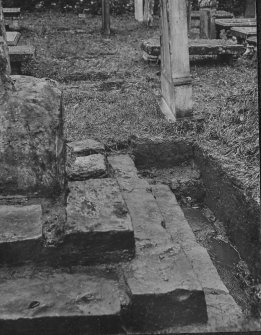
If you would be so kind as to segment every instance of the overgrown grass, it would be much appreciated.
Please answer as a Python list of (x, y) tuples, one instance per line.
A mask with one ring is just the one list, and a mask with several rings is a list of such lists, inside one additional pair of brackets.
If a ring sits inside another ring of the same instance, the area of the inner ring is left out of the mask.
[(37, 13), (25, 15), (23, 22), (24, 26), (23, 35), (24, 43), (31, 43), (37, 47), (37, 60), (24, 69), (25, 73), (40, 77), (48, 77), (59, 81), (64, 89), (65, 107), (65, 127), (67, 140), (77, 140), (89, 137), (100, 140), (109, 145), (125, 142), (132, 136), (145, 137), (189, 137), (218, 149), (221, 154), (234, 162), (245, 175), (246, 184), (259, 198), (259, 136), (257, 98), (257, 68), (255, 63), (247, 60), (239, 60), (234, 66), (220, 65), (212, 61), (201, 63), (194, 62), (191, 66), (193, 82), (194, 116), (203, 117), (203, 121), (183, 121), (170, 125), (161, 114), (157, 103), (160, 97), (160, 79), (158, 66), (150, 66), (141, 60), (140, 41), (158, 35), (158, 27), (148, 28), (138, 23), (130, 16), (112, 17), (113, 34), (109, 37), (103, 36), (100, 31), (101, 25), (101, 16), (89, 16), (83, 21), (75, 15), (49, 12), (42, 14)]

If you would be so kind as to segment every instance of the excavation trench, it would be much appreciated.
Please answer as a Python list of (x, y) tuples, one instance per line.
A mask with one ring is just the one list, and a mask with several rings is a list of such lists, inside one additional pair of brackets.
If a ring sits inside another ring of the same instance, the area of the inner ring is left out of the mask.
[(135, 158), (135, 162), (141, 176), (148, 180), (150, 184), (164, 183), (168, 185), (176, 196), (178, 201), (182, 208), (185, 216), (195, 235), (199, 244), (206, 248), (221, 278), (229, 290), (231, 294), (247, 315), (257, 315), (260, 302), (256, 295), (257, 280), (258, 240), (260, 208), (253, 198), (247, 198), (243, 190), (240, 186), (240, 181), (229, 172), (219, 159), (205, 149), (184, 140), (173, 140), (165, 142), (161, 140), (149, 141), (138, 141), (132, 142), (132, 153)]

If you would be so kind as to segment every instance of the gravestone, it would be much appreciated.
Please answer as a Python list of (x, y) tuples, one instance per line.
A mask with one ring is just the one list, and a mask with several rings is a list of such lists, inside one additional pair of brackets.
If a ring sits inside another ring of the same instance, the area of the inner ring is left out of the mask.
[(175, 0), (160, 0), (161, 14), (161, 88), (162, 94), (161, 109), (168, 119), (175, 121), (180, 118), (188, 117), (192, 117), (192, 82), (190, 72), (188, 40), (187, 9), (185, 1)]

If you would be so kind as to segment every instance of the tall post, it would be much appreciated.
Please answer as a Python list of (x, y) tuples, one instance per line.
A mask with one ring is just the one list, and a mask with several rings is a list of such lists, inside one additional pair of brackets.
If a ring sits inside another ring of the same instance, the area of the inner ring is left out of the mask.
[(102, 0), (102, 29), (104, 34), (109, 35), (110, 35), (110, 3), (109, 1), (111, 0)]
[(10, 61), (7, 43), (6, 33), (4, 19), (2, 3), (2, 1), (0, 0), (0, 54), (1, 60), (0, 58), (1, 65), (0, 63), (1, 69), (1, 76), (4, 75), (10, 75), (11, 73)]
[(188, 32), (188, 36), (190, 36), (191, 26), (191, 17), (192, 5), (191, 0), (186, 0), (187, 10), (187, 16)]
[[(256, 8), (257, 16), (256, 14), (257, 20), (257, 49), (258, 69), (258, 79), (259, 83), (258, 96), (258, 103), (259, 121), (259, 125), (261, 121), (261, 92), (260, 88), (261, 78), (261, 18), (261, 1), (257, 0), (256, 4)], [(257, 249), (258, 261), (257, 270), (258, 272), (259, 278), (261, 281), (261, 249), (260, 247), (258, 251)], [(259, 244), (261, 247), (261, 223), (260, 221), (259, 230)], [(259, 137), (259, 147), (261, 147), (261, 137)], [(260, 176), (260, 184), (261, 182), (261, 174)]]
[(140, 22), (143, 22), (144, 18), (144, 0), (135, 0), (135, 19)]
[(161, 107), (162, 111), (168, 119), (175, 121), (178, 119), (192, 116), (192, 82), (190, 72), (187, 22), (187, 10), (185, 1), (177, 0), (160, 0), (161, 14), (161, 88), (162, 94)]

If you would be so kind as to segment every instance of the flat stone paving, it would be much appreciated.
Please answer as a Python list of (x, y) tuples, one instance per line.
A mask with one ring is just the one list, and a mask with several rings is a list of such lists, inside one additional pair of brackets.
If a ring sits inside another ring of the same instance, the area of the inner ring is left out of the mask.
[(104, 153), (105, 151), (105, 145), (97, 141), (90, 139), (85, 139), (87, 140), (76, 141), (68, 143), (67, 144), (68, 147), (72, 149), (73, 153), (78, 156), (87, 156), (93, 154)]
[(42, 212), (41, 205), (20, 206), (6, 205), (2, 205), (0, 208), (0, 263), (15, 262), (19, 262), (27, 260), (34, 256), (35, 252), (41, 247), (42, 231), (42, 224), (41, 220)]

